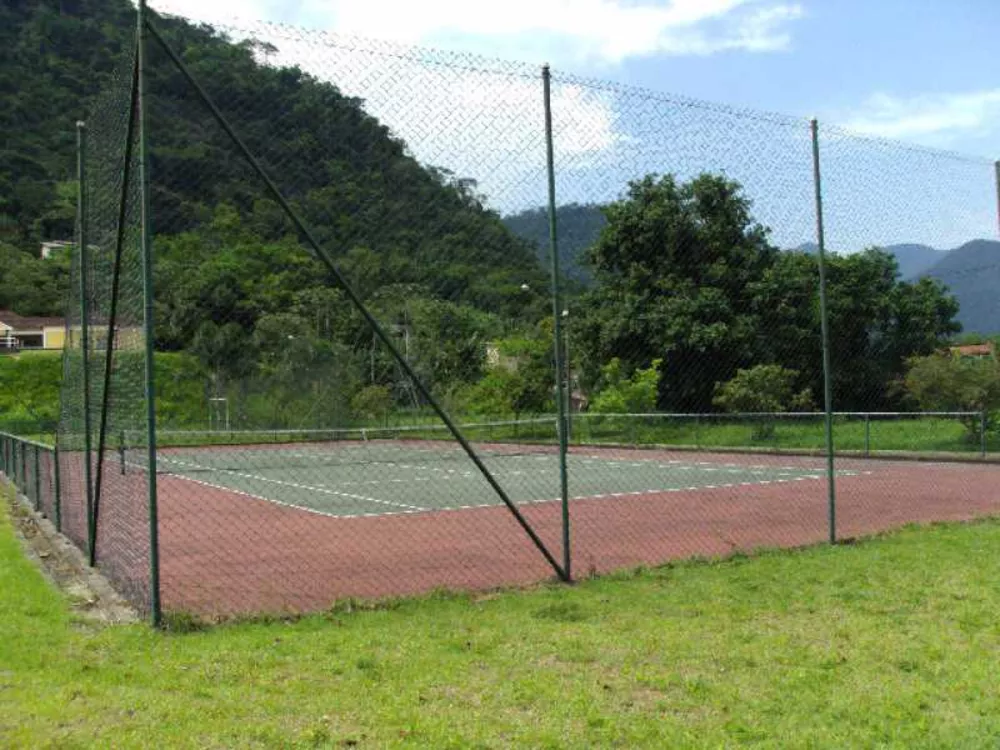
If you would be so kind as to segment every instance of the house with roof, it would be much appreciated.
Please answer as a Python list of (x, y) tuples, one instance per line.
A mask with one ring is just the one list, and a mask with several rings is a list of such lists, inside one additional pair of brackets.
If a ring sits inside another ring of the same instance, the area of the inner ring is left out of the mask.
[(13, 352), (25, 350), (62, 350), (65, 339), (65, 319), (55, 317), (23, 316), (11, 311), (0, 310), (0, 352)]
[(959, 345), (949, 347), (952, 356), (963, 359), (967, 358), (976, 359), (994, 359), (996, 355), (994, 344), (991, 342), (985, 342), (987, 343)]

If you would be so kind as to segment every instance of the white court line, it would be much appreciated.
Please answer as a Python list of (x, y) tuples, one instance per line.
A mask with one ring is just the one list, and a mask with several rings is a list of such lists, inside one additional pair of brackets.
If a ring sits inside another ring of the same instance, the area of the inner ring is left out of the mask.
[[(572, 496), (571, 501), (632, 497), (694, 491), (734, 488), (744, 486), (757, 486), (763, 484), (778, 484), (804, 480), (818, 480), (826, 478), (824, 474), (810, 474), (805, 476), (783, 479), (776, 479), (765, 482), (756, 481), (752, 482), (714, 484), (684, 487), (664, 488)], [(427, 509), (427, 512), (445, 512), (494, 507), (503, 507), (503, 502), (497, 501)], [(513, 501), (518, 508), (527, 506), (561, 502), (561, 498), (543, 498), (535, 500)], [(362, 517), (402, 515), (405, 511), (390, 511), (379, 514), (347, 515), (337, 515), (338, 518), (349, 519)]]
[[(175, 475), (186, 480), (283, 506), (333, 518), (349, 519), (379, 517), (429, 512), (464, 510), (489, 507), (500, 507), (504, 504), (499, 501), (438, 508), (430, 508), (387, 501), (349, 493), (338, 492), (323, 486), (304, 485), (226, 469), (208, 467), (171, 458), (165, 458), (170, 462), (193, 467), (201, 470), (216, 471), (227, 474), (327, 494), (360, 500), (401, 509), (372, 513), (344, 514), (324, 511), (296, 504), (280, 501), (182, 475)], [(796, 472), (796, 476), (757, 481), (670, 488), (663, 488), (573, 496), (568, 499), (576, 501), (591, 499), (614, 498), (715, 489), (776, 484), (825, 478), (825, 474), (807, 473), (802, 476), (803, 467), (774, 467), (762, 466), (748, 467), (736, 464), (721, 465), (708, 462), (690, 463), (670, 460), (670, 464), (682, 464), (698, 472), (700, 465), (731, 466), (743, 470), (754, 468), (776, 473), (780, 477), (785, 477), (784, 472)], [(429, 481), (428, 477), (407, 479), (371, 480), (352, 484), (400, 483), (414, 481)], [(537, 500), (515, 501), (516, 507), (557, 502), (561, 502), (561, 498), (546, 498)], [(447, 478), (463, 478), (480, 476), (475, 472), (470, 471), (444, 470), (456, 476)], [(872, 471), (857, 472), (849, 470), (837, 471), (840, 476), (871, 475)], [(600, 457), (599, 462), (619, 466), (622, 462)], [(664, 461), (646, 460), (642, 462), (664, 465)], [(418, 468), (410, 465), (394, 464), (402, 468)], [(427, 468), (440, 470), (439, 466)], [(516, 474), (526, 473), (519, 469)]]
[(205, 471), (217, 472), (247, 479), (275, 484), (290, 487), (297, 489), (315, 492), (367, 502), (380, 505), (384, 505), (402, 509), (406, 512), (428, 511), (430, 508), (383, 500), (361, 495), (336, 491), (323, 486), (317, 486), (307, 485), (269, 478), (258, 475), (227, 469), (215, 468), (176, 459), (169, 458), (165, 461), (182, 466)]

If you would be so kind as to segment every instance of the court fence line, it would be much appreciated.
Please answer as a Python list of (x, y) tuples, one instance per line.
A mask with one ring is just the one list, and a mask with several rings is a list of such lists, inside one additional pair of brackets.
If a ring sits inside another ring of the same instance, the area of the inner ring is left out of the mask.
[[(932, 284), (883, 281), (899, 269), (865, 249), (887, 241), (953, 242), (956, 195), (971, 228), (993, 225), (995, 163), (871, 138), (805, 120), (705, 103), (523, 65), (261, 24), (195, 30), (139, 1), (134, 38), (78, 135), (78, 223), (71, 275), (56, 448), (0, 432), (2, 471), (157, 625), (166, 611), (218, 612), (320, 609), (338, 596), (414, 593), (439, 586), (486, 587), (664, 561), (673, 555), (840, 539), (880, 528), (881, 516), (858, 487), (855, 459), (899, 454), (989, 456), (991, 409), (896, 411), (911, 358), (939, 353), (953, 331), (946, 296)], [(224, 430), (176, 428), (156, 406), (174, 383), (157, 373), (154, 349), (185, 350), (202, 367), (203, 412)], [(273, 264), (287, 274), (280, 293), (255, 308), (239, 297), (255, 293), (241, 266), (267, 274)], [(336, 441), (356, 450), (337, 470), (295, 466), (314, 459), (301, 446)], [(809, 456), (735, 466), (711, 455), (729, 450)], [(938, 292), (922, 339), (896, 319)], [(188, 275), (205, 247), (221, 260), (209, 289)], [(575, 250), (571, 212), (590, 207), (595, 234)], [(456, 419), (484, 405), (500, 401), (513, 420)], [(359, 425), (354, 422), (402, 419), (404, 409), (424, 412), (429, 424)], [(881, 287), (867, 308), (851, 296), (857, 279)], [(693, 524), (690, 493), (718, 493)], [(445, 446), (469, 465), (464, 469), (433, 466)], [(708, 457), (690, 465), (661, 451), (696, 448)], [(605, 398), (599, 410), (573, 408), (582, 391)], [(476, 511), (401, 523), (418, 510)], [(883, 489), (902, 502), (905, 482), (890, 472)], [(964, 489), (950, 477), (949, 500), (960, 506)], [(511, 257), (519, 262), (492, 276), (488, 269)], [(485, 339), (508, 334), (491, 353)], [(235, 41), (231, 58), (212, 54)]]

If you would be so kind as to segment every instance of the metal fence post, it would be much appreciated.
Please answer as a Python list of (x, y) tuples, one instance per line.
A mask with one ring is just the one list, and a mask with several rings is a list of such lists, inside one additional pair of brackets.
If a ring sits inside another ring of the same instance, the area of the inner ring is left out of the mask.
[(60, 463), (58, 441), (53, 450), (53, 506), (54, 516), (53, 520), (57, 531), (62, 532), (61, 521), (61, 486)]
[(162, 619), (160, 596), (158, 530), (156, 420), (154, 393), (154, 332), (153, 309), (153, 263), (150, 221), (150, 201), (146, 121), (147, 117), (146, 75), (148, 32), (146, 22), (146, 0), (139, 0), (137, 11), (137, 66), (136, 73), (138, 120), (138, 170), (139, 174), (141, 223), (140, 231), (143, 281), (145, 354), (145, 390), (147, 427), (148, 501), (150, 556), (150, 615), (153, 626), (158, 627)]
[(77, 132), (78, 221), (78, 255), (80, 264), (79, 287), (81, 314), (81, 344), (83, 384), (84, 472), (85, 496), (88, 548), (88, 556), (91, 556), (90, 541), (93, 537), (93, 492), (92, 477), (90, 393), (89, 350), (90, 346), (89, 323), (89, 283), (88, 279), (89, 253), (87, 231), (87, 211), (86, 152), (85, 123), (79, 120), (76, 124)]
[(870, 414), (865, 412), (864, 419), (864, 453), (866, 457), (870, 457)]
[(981, 455), (984, 459), (987, 454), (986, 424), (987, 422), (987, 411), (983, 410), (980, 414), (980, 439)]
[(548, 64), (542, 66), (545, 138), (546, 144), (550, 255), (551, 259), (551, 277), (554, 324), (554, 348), (559, 449), (560, 486), (562, 510), (562, 535), (564, 580), (571, 581), (570, 529), (567, 457), (568, 445), (567, 398), (568, 385), (564, 357), (564, 348), (562, 324), (562, 314), (557, 231), (554, 155), (551, 98), (551, 76)]
[(41, 448), (37, 445), (33, 445), (34, 461), (34, 504), (36, 512), (41, 510), (41, 463), (40, 456)]
[(818, 254), (820, 311), (824, 384), (825, 431), (827, 464), (829, 535), (829, 543), (836, 543), (836, 510), (834, 454), (832, 423), (832, 384), (826, 282), (825, 255), (825, 240), (820, 161), (818, 120), (814, 118), (810, 122), (812, 145)]

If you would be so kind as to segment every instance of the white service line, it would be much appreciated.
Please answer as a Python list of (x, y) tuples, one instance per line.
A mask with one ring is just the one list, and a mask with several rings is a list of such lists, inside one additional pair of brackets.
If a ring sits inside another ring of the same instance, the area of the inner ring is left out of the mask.
[(320, 493), (403, 509), (406, 512), (428, 511), (433, 509), (419, 506), (383, 500), (361, 495), (336, 491), (323, 486), (306, 485), (228, 469), (216, 468), (176, 459), (166, 459), (171, 463), (199, 470), (217, 472), (252, 480), (270, 483), (302, 490)]

